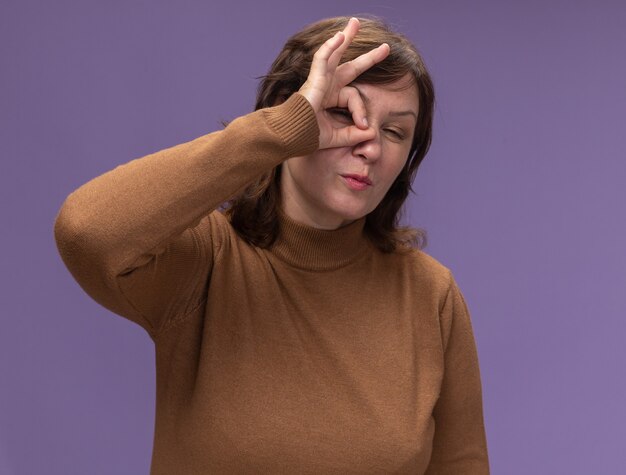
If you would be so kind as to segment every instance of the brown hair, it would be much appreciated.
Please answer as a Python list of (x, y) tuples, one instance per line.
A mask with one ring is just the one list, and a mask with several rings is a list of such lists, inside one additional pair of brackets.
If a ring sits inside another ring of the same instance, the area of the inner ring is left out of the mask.
[[(430, 147), (434, 104), (434, 88), (429, 74), (419, 53), (409, 40), (402, 35), (394, 32), (381, 20), (374, 18), (361, 18), (359, 31), (343, 55), (341, 62), (349, 61), (384, 43), (389, 43), (390, 51), (388, 57), (359, 76), (354, 82), (373, 84), (389, 84), (408, 75), (414, 80), (408, 85), (417, 87), (419, 103), (418, 115), (412, 143), (407, 162), (379, 205), (367, 215), (364, 230), (369, 239), (383, 252), (391, 252), (397, 249), (414, 245), (422, 249), (426, 242), (426, 231), (398, 226), (401, 208), (410, 191), (412, 182), (418, 167)], [(255, 110), (273, 106), (284, 101), (301, 87), (308, 75), (314, 53), (328, 38), (345, 28), (350, 17), (337, 17), (319, 21), (306, 27), (288, 40), (259, 85)], [(252, 184), (230, 202), (226, 212), (234, 228), (243, 239), (259, 247), (269, 247), (278, 235), (278, 208), (281, 204), (279, 165)]]

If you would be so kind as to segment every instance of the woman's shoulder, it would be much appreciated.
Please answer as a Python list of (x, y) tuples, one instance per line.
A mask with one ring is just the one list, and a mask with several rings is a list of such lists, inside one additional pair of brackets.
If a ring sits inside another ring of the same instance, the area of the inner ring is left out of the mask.
[(243, 252), (247, 254), (251, 252), (256, 253), (255, 246), (249, 243), (239, 235), (231, 223), (224, 211), (220, 209), (216, 209), (203, 218), (204, 228), (203, 232), (207, 233), (210, 237), (214, 255), (217, 256), (221, 254), (234, 252), (239, 253)]
[(203, 218), (202, 222), (205, 224), (205, 232), (209, 233), (214, 247), (218, 250), (231, 245), (233, 239), (237, 239), (237, 235), (226, 216), (220, 209), (216, 209)]
[(434, 257), (423, 250), (415, 248), (411, 248), (398, 252), (394, 253), (399, 264), (403, 268), (403, 272), (408, 273), (413, 281), (431, 287), (433, 292), (446, 294), (454, 280), (451, 269)]

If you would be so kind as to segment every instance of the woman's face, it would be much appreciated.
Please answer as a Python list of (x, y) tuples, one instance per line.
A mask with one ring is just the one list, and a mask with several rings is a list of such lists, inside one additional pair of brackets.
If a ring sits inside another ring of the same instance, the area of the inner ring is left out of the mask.
[[(402, 169), (408, 157), (418, 114), (418, 96), (416, 86), (407, 87), (409, 77), (387, 85), (353, 84), (362, 97), (366, 107), (368, 124), (377, 132), (374, 138), (351, 147), (343, 147), (320, 150), (308, 156), (294, 157), (282, 163), (281, 188), (284, 212), (291, 218), (301, 223), (323, 229), (336, 229), (368, 214), (379, 204)], [(339, 126), (352, 124), (348, 111), (328, 111), (329, 119)]]

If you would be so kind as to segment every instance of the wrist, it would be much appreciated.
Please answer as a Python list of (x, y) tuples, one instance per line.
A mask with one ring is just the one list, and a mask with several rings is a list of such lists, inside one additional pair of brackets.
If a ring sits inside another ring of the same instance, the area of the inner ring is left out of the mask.
[(302, 86), (297, 92), (304, 97), (309, 103), (313, 109), (316, 114), (320, 111), (321, 107), (321, 98), (318, 91), (317, 91), (312, 87), (305, 82)]

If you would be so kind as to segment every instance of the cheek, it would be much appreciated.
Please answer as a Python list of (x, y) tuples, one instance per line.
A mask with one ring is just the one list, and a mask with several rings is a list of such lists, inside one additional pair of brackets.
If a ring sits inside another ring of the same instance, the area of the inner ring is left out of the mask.
[(409, 150), (408, 149), (405, 151), (403, 146), (403, 150), (396, 150), (394, 154), (392, 159), (388, 162), (388, 166), (386, 170), (387, 178), (390, 182), (390, 187), (391, 184), (401, 172), (405, 166), (408, 159)]
[(302, 178), (306, 178), (307, 180), (319, 182), (333, 177), (334, 175), (338, 158), (333, 154), (331, 150), (323, 150), (305, 157), (298, 157), (297, 161), (294, 165), (297, 167), (298, 173)]

